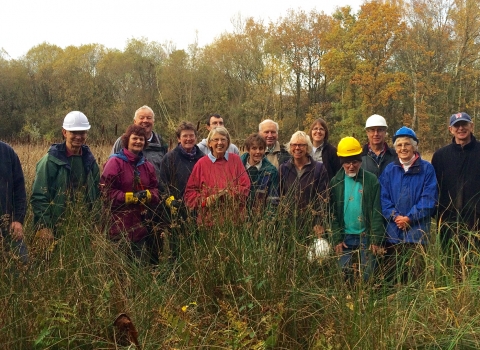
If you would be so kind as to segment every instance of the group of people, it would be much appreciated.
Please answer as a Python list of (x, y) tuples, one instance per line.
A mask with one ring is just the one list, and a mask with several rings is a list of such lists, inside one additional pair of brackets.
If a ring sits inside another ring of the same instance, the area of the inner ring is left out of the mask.
[[(175, 132), (178, 143), (170, 152), (163, 138), (154, 131), (155, 114), (149, 106), (142, 106), (135, 112), (133, 123), (114, 144), (112, 153), (101, 172), (93, 154), (85, 143), (90, 125), (86, 116), (78, 110), (68, 113), (63, 123), (64, 142), (52, 145), (45, 156), (38, 162), (30, 202), (33, 210), (36, 240), (55, 241), (69, 203), (81, 201), (91, 210), (102, 203), (109, 239), (118, 244), (129, 243), (129, 251), (136, 260), (157, 262), (161, 244), (157, 227), (167, 227), (173, 232), (169, 241), (173, 260), (179, 257), (179, 234), (186, 228), (185, 223), (191, 219), (199, 226), (206, 228), (229, 221), (235, 224), (264, 217), (274, 220), (275, 213), (286, 213), (297, 231), (297, 239), (308, 245), (314, 237), (330, 234), (329, 238), (339, 258), (339, 263), (349, 279), (359, 272), (366, 281), (376, 268), (377, 256), (384, 255), (384, 270), (387, 278), (405, 280), (407, 274), (398, 272), (399, 258), (421, 251), (429, 241), (431, 217), (437, 215), (442, 246), (447, 252), (454, 238), (466, 244), (472, 243), (466, 232), (477, 230), (480, 207), (480, 160), (480, 146), (473, 135), (473, 122), (467, 113), (458, 113), (451, 116), (449, 130), (453, 137), (452, 143), (436, 151), (431, 163), (422, 159), (418, 151), (419, 140), (413, 130), (405, 126), (394, 132), (392, 149), (386, 144), (387, 124), (384, 117), (374, 114), (367, 119), (365, 127), (368, 143), (363, 146), (353, 137), (342, 137), (337, 148), (328, 142), (329, 133), (326, 121), (318, 118), (311, 124), (309, 132), (296, 131), (284, 147), (278, 140), (279, 124), (269, 119), (260, 122), (258, 130), (245, 140), (245, 153), (240, 155), (239, 148), (232, 143), (222, 115), (211, 114), (206, 122), (208, 137), (197, 143), (198, 131), (191, 122), (181, 122)], [(27, 206), (24, 179), (19, 159), (10, 146), (0, 142), (1, 207), (3, 212), (2, 233), (23, 263), (28, 263), (28, 254), (23, 235), (23, 222)]]

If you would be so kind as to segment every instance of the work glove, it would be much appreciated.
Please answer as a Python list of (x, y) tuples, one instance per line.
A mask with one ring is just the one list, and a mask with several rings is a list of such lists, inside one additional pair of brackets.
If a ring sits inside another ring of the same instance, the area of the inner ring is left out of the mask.
[(181, 200), (177, 200), (173, 197), (175, 196), (169, 196), (165, 201), (166, 205), (170, 210), (172, 216), (176, 215), (178, 211), (178, 209), (181, 205), (182, 201)]
[(151, 200), (151, 192), (147, 189), (148, 190), (144, 190), (138, 191), (134, 193), (133, 194), (134, 197), (137, 198), (137, 202), (141, 202), (143, 204), (149, 203)]
[(134, 193), (132, 192), (126, 192), (125, 195), (125, 203), (128, 204), (134, 204), (138, 203), (138, 198), (134, 196)]

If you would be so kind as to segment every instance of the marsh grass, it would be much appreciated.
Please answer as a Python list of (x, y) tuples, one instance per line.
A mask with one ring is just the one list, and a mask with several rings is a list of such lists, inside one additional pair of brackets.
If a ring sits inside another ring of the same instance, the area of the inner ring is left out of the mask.
[[(475, 349), (480, 347), (480, 275), (478, 252), (470, 248), (455, 247), (459, 264), (448, 264), (435, 238), (437, 229), (432, 227), (433, 242), (425, 251), (419, 252), (426, 268), (415, 278), (402, 285), (386, 286), (379, 277), (375, 284), (346, 285), (333, 255), (309, 264), (307, 258), (307, 247), (294, 227), (295, 217), (281, 209), (277, 217), (254, 217), (244, 222), (228, 218), (210, 228), (200, 227), (191, 222), (185, 225), (180, 238), (181, 253), (174, 271), (168, 261), (168, 240), (174, 229), (165, 230), (165, 249), (159, 267), (142, 266), (128, 258), (127, 254), (107, 240), (101, 219), (104, 213), (90, 211), (78, 204), (70, 206), (64, 221), (59, 227), (60, 237), (47, 261), (45, 252), (36, 247), (30, 212), (25, 227), (31, 260), (27, 268), (21, 266), (14, 256), (2, 249), (0, 271), (0, 341), (3, 349), (120, 349), (112, 323), (120, 312), (126, 312), (134, 322), (142, 349), (450, 349)], [(22, 161), (28, 183), (33, 182), (35, 164), (49, 147), (14, 146)], [(102, 165), (108, 157), (109, 147), (92, 148)]]

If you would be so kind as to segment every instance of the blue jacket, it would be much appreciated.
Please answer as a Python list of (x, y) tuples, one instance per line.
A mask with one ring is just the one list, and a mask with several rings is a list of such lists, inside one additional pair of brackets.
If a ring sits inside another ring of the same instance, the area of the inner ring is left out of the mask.
[[(393, 244), (400, 243), (419, 243), (424, 244), (428, 242), (428, 237), (430, 228), (431, 218), (435, 211), (435, 208), (438, 197), (437, 182), (433, 166), (419, 156), (406, 173), (398, 159), (388, 165), (382, 173), (379, 179), (381, 186), (381, 203), (383, 215), (387, 221), (387, 234), (386, 241)], [(409, 230), (403, 231), (396, 226), (394, 220), (397, 215), (408, 216), (411, 222)]]

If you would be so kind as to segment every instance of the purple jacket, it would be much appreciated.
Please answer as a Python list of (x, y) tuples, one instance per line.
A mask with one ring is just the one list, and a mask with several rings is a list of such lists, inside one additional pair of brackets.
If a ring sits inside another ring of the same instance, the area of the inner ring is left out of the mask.
[[(107, 208), (111, 208), (110, 226), (109, 231), (111, 239), (119, 239), (122, 232), (127, 233), (129, 241), (136, 242), (147, 236), (148, 230), (144, 222), (145, 218), (152, 210), (159, 202), (158, 187), (158, 183), (153, 165), (144, 158), (143, 153), (137, 156), (126, 149), (122, 149), (110, 157), (104, 166), (103, 172), (101, 176), (100, 183), (103, 195), (106, 200)], [(150, 191), (152, 197), (150, 202), (146, 206), (142, 204), (125, 204), (125, 192), (134, 192), (147, 189)], [(135, 178), (135, 171), (137, 174), (137, 181)]]

